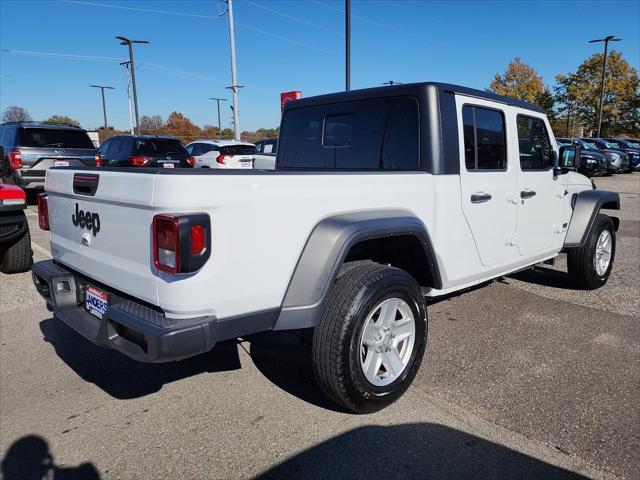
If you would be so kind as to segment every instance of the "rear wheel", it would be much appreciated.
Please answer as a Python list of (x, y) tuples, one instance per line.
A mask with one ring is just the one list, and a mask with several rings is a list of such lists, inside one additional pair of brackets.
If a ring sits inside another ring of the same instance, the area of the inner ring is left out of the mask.
[(335, 402), (354, 412), (367, 413), (382, 409), (397, 400), (411, 384), (421, 363), (426, 346), (427, 320), (424, 298), (416, 281), (406, 271), (370, 262), (363, 262), (344, 271), (332, 288), (320, 321), (314, 332), (312, 352), (315, 376), (323, 392)]
[(570, 250), (567, 258), (569, 276), (573, 283), (582, 288), (591, 290), (599, 288), (605, 285), (610, 275), (614, 261), (616, 241), (614, 224), (609, 216), (602, 214), (598, 214), (588, 239), (583, 247)]
[(29, 231), (27, 230), (23, 236), (7, 248), (0, 250), (0, 272), (7, 274), (19, 273), (28, 271), (31, 267), (32, 263), (32, 254)]

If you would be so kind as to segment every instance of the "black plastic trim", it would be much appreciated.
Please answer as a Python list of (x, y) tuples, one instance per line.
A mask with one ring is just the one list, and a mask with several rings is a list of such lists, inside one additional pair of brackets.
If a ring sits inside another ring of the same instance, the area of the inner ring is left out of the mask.
[[(209, 351), (219, 341), (240, 337), (272, 329), (278, 315), (278, 309), (249, 313), (245, 315), (220, 319), (212, 315), (181, 319), (166, 317), (161, 309), (133, 299), (120, 297), (119, 292), (83, 277), (52, 260), (34, 263), (32, 270), (33, 282), (38, 292), (45, 299), (57, 318), (95, 344), (116, 350), (138, 361), (156, 363), (178, 360)], [(85, 310), (82, 290), (85, 284), (97, 285), (110, 296), (110, 304), (101, 320)], [(55, 292), (55, 281), (68, 281), (70, 288), (66, 293)]]
[[(586, 190), (578, 193), (572, 199), (573, 211), (564, 245), (564, 248), (578, 248), (583, 246), (586, 242), (593, 227), (596, 218), (601, 209), (605, 209), (620, 210), (620, 200), (618, 192), (614, 192), (599, 190)], [(615, 225), (620, 223), (614, 221)]]
[(364, 240), (404, 235), (411, 235), (419, 240), (424, 250), (428, 263), (425, 267), (429, 269), (432, 278), (430, 287), (442, 288), (442, 281), (436, 256), (426, 226), (408, 211), (400, 210), (377, 210), (338, 215), (322, 220), (311, 233), (300, 256), (291, 278), (282, 303), (282, 308), (274, 329), (281, 330), (313, 327), (317, 324), (327, 295), (351, 247)]

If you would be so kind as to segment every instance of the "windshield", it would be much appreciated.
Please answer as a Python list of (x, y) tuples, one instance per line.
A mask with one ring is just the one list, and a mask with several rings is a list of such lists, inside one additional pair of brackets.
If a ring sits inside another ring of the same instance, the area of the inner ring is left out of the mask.
[(81, 130), (60, 129), (46, 128), (27, 128), (22, 130), (19, 141), (19, 146), (25, 147), (56, 148), (74, 148), (93, 149), (95, 148), (91, 140), (85, 131)]
[(144, 139), (137, 142), (139, 154), (152, 157), (165, 156), (180, 158), (185, 158), (189, 156), (188, 152), (178, 140), (160, 139)]
[(629, 148), (640, 149), (640, 142), (634, 142), (628, 141)]
[(598, 145), (594, 143), (588, 142), (582, 142), (582, 144), (583, 148), (588, 149), (599, 149)]
[(606, 148), (624, 148), (624, 146), (622, 146), (616, 142), (606, 141), (602, 141), (604, 144)]
[(230, 146), (225, 146), (220, 148), (220, 153), (227, 155), (252, 155), (256, 153), (256, 147), (248, 145), (232, 145)]

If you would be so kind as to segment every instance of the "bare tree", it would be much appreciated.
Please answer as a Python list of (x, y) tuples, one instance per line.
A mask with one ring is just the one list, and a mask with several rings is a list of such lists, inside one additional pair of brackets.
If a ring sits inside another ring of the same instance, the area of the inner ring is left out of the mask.
[(32, 118), (28, 112), (23, 108), (15, 105), (11, 105), (6, 108), (2, 116), (2, 121), (6, 122), (32, 121)]
[(146, 115), (141, 117), (140, 122), (140, 131), (146, 133), (158, 133), (162, 130), (165, 125), (164, 121), (160, 115), (146, 116)]

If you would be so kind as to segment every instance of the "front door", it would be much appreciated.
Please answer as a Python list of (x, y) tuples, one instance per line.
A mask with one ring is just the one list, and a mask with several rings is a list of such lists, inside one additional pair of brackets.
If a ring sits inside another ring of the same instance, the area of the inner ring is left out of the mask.
[(464, 151), (461, 157), (460, 176), (463, 212), (472, 234), (481, 263), (485, 266), (498, 266), (509, 261), (514, 255), (516, 216), (517, 206), (513, 198), (516, 187), (516, 167), (508, 159), (506, 117), (508, 113), (507, 109), (497, 109), (494, 104), (479, 99), (456, 96), (459, 121), (459, 125), (463, 125), (462, 140)]
[(554, 168), (555, 158), (548, 126), (544, 118), (528, 114), (517, 114), (516, 121), (518, 133), (519, 155), (519, 165), (517, 177), (519, 202), (517, 216), (518, 251), (522, 257), (539, 256), (558, 247), (558, 241), (564, 237), (567, 226), (560, 221), (564, 215), (563, 200), (566, 193), (561, 176), (555, 176)]

